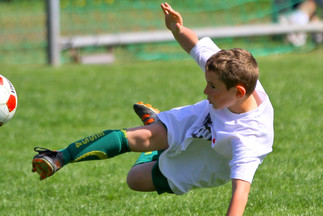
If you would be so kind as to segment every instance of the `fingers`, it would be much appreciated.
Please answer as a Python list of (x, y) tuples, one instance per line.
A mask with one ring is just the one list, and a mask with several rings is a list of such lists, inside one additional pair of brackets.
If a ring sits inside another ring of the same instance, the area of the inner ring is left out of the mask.
[(173, 31), (180, 32), (181, 26), (183, 26), (183, 20), (180, 13), (179, 13), (172, 8), (167, 2), (161, 4), (161, 7), (165, 15), (165, 19), (166, 27), (173, 32)]
[(174, 10), (166, 1), (165, 3), (161, 4), (161, 6), (165, 14), (170, 14), (178, 16), (179, 13)]
[(161, 7), (165, 15), (169, 14), (166, 8), (166, 4), (165, 6), (166, 2), (165, 4), (163, 3), (162, 2)]
[(174, 10), (169, 4), (165, 2), (166, 3), (162, 3), (161, 6), (163, 11), (165, 15), (171, 14), (173, 16), (178, 19), (181, 19), (181, 17), (180, 13)]
[(176, 14), (177, 12), (173, 9), (172, 8), (167, 2), (163, 3), (162, 2), (161, 6), (164, 12), (164, 14), (169, 14), (169, 13), (177, 15)]

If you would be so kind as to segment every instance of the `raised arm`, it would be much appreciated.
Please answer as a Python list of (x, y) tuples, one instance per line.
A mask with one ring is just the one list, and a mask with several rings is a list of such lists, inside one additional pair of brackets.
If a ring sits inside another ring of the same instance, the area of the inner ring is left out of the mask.
[(160, 5), (165, 15), (165, 22), (166, 26), (172, 33), (174, 37), (183, 49), (188, 53), (190, 53), (190, 50), (196, 45), (199, 40), (195, 32), (192, 30), (183, 26), (183, 20), (180, 14), (176, 11), (167, 3), (164, 3)]

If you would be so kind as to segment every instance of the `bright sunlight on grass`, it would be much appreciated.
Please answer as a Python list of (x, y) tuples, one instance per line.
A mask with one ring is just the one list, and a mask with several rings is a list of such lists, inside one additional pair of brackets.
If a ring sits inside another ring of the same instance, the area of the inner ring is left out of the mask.
[[(218, 188), (194, 190), (183, 196), (167, 195), (134, 192), (127, 188), (126, 181), (127, 172), (136, 160), (138, 153), (128, 153), (110, 160), (73, 164), (66, 167), (49, 179), (39, 182), (37, 175), (31, 173), (31, 161), (34, 155), (33, 148), (39, 146), (55, 149), (59, 149), (74, 141), (102, 130), (138, 126), (141, 122), (132, 110), (132, 104), (138, 101), (150, 103), (162, 110), (194, 103), (205, 98), (203, 91), (205, 83), (202, 72), (192, 60), (183, 61), (165, 61), (126, 63), (102, 66), (66, 65), (57, 69), (44, 66), (2, 66), (1, 73), (12, 81), (16, 88), (19, 99), (18, 109), (13, 119), (0, 129), (0, 180), (0, 215), (169, 215), (225, 215), (232, 189), (230, 184)], [(270, 97), (275, 109), (275, 134), (274, 151), (267, 156), (255, 175), (245, 215), (323, 215), (322, 184), (322, 131), (323, 89), (322, 85), (323, 49), (309, 53), (283, 55), (257, 58), (261, 72), (261, 81)]]

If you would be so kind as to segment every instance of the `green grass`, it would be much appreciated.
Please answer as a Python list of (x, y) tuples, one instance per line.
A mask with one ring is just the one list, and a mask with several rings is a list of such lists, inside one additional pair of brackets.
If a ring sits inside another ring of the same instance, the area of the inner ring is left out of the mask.
[[(15, 86), (19, 97), (18, 109), (15, 117), (0, 129), (0, 198), (0, 215), (170, 215), (224, 215), (231, 195), (231, 185), (227, 184), (218, 188), (194, 190), (182, 196), (134, 192), (128, 189), (125, 181), (127, 173), (138, 156), (138, 153), (128, 153), (110, 160), (78, 163), (69, 165), (47, 180), (40, 182), (35, 174), (31, 174), (31, 160), (34, 155), (33, 147), (38, 146), (59, 149), (76, 140), (105, 129), (116, 129), (140, 125), (140, 121), (132, 110), (132, 104), (141, 100), (151, 103), (163, 111), (176, 106), (187, 105), (203, 99), (204, 77), (192, 60), (178, 61), (127, 62), (106, 66), (66, 65), (57, 69), (44, 66), (2, 66), (1, 73), (9, 78)], [(275, 137), (274, 150), (264, 161), (255, 175), (245, 215), (323, 215), (322, 184), (322, 117), (323, 103), (322, 72), (323, 64), (322, 59), (323, 49), (307, 53), (271, 56), (258, 58), (261, 71), (261, 81), (270, 96), (275, 109)]]

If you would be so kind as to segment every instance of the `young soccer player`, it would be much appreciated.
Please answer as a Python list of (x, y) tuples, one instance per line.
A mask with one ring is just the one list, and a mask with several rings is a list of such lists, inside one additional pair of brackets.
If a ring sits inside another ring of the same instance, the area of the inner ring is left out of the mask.
[(39, 152), (33, 159), (33, 171), (39, 173), (41, 180), (52, 175), (68, 163), (90, 160), (110, 158), (129, 151), (138, 152), (147, 152), (142, 154), (129, 172), (127, 182), (130, 188), (137, 191), (156, 191), (160, 194), (166, 192), (178, 195), (183, 194), (194, 188), (200, 188), (220, 186), (231, 180), (232, 184), (232, 197), (228, 208), (227, 215), (242, 215), (247, 202), (251, 183), (256, 170), (267, 154), (272, 151), (273, 137), (273, 109), (268, 97), (258, 79), (258, 68), (256, 60), (248, 51), (241, 49), (221, 50), (208, 38), (199, 39), (191, 29), (184, 27), (181, 15), (172, 9), (169, 4), (165, 3), (161, 6), (165, 16), (165, 22), (167, 27), (184, 50), (189, 53), (205, 72), (206, 86), (204, 90), (207, 99), (192, 105), (173, 109), (165, 112), (161, 112), (145, 104), (134, 104), (135, 111), (147, 125), (125, 130), (107, 130), (73, 143), (61, 150), (55, 151), (39, 148), (34, 149)]

